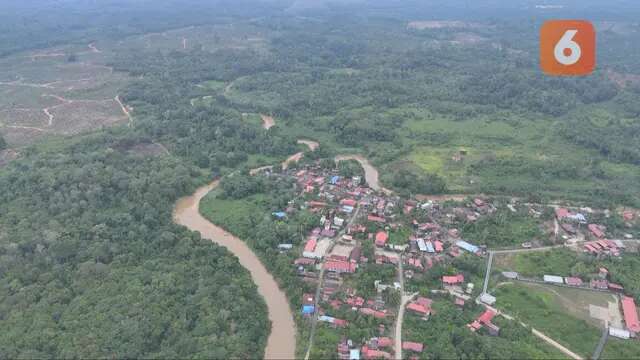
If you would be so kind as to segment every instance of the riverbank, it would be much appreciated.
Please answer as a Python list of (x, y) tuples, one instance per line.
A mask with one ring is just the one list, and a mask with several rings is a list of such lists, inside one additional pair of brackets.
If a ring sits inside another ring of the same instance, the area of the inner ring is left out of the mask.
[(179, 199), (174, 209), (173, 218), (175, 223), (182, 225), (193, 231), (199, 232), (203, 238), (213, 241), (217, 244), (225, 247), (239, 259), (240, 264), (250, 272), (252, 279), (258, 288), (258, 292), (266, 302), (271, 323), (271, 329), (265, 350), (265, 359), (293, 359), (295, 355), (296, 328), (286, 296), (280, 289), (276, 281), (245, 242), (208, 221), (200, 214), (199, 207), (201, 199), (218, 186), (220, 182), (216, 181), (197, 189), (193, 195)]
[(393, 191), (382, 186), (380, 183), (378, 170), (364, 157), (360, 155), (339, 155), (334, 158), (336, 162), (351, 160), (358, 161), (363, 168), (365, 173), (365, 179), (368, 185), (373, 189), (377, 191), (381, 191), (388, 195), (394, 192)]

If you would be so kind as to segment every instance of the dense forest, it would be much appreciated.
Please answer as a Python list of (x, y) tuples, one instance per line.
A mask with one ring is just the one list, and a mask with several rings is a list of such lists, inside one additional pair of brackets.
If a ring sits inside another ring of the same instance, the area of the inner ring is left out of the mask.
[(171, 223), (171, 209), (178, 196), (193, 190), (200, 178), (200, 171), (172, 157), (145, 158), (129, 151), (128, 143), (145, 140), (116, 131), (99, 133), (67, 144), (55, 144), (55, 151), (33, 150), (19, 161), (0, 171), (0, 241), (0, 323), (4, 330), (0, 336), (0, 358), (127, 357), (201, 357), (206, 358), (249, 357), (262, 352), (269, 326), (264, 302), (260, 300), (248, 274), (228, 252)]

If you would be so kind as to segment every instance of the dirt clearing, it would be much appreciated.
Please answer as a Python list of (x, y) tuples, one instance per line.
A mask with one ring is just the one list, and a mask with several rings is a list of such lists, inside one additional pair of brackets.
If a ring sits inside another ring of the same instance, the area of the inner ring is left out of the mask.
[(55, 119), (51, 128), (55, 133), (67, 135), (76, 134), (94, 129), (126, 122), (128, 119), (123, 113), (118, 103), (114, 100), (106, 100), (104, 101), (75, 101), (57, 106), (49, 110)]
[(275, 126), (275, 121), (273, 117), (268, 115), (260, 114), (261, 118), (263, 122), (263, 128), (267, 130), (274, 126)]

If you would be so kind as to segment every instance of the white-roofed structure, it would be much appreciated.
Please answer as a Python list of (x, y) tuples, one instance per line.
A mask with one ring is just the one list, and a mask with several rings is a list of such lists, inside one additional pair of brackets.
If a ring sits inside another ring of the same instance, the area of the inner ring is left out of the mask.
[(613, 327), (609, 327), (609, 335), (617, 338), (624, 339), (630, 339), (631, 335), (629, 331), (626, 330)]
[(564, 278), (560, 276), (550, 275), (544, 275), (543, 278), (544, 282), (548, 283), (559, 284), (564, 284)]
[(424, 239), (420, 238), (418, 240), (417, 238), (417, 243), (419, 250), (423, 252), (427, 252), (427, 247), (425, 242)]

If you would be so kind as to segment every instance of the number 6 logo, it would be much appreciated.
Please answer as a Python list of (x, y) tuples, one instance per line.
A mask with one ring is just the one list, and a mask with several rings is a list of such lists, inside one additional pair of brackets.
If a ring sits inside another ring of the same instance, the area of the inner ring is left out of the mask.
[(542, 27), (540, 33), (540, 64), (543, 71), (548, 75), (565, 76), (587, 75), (594, 71), (595, 65), (595, 31), (593, 26), (589, 21), (567, 20), (555, 20), (545, 22)]

